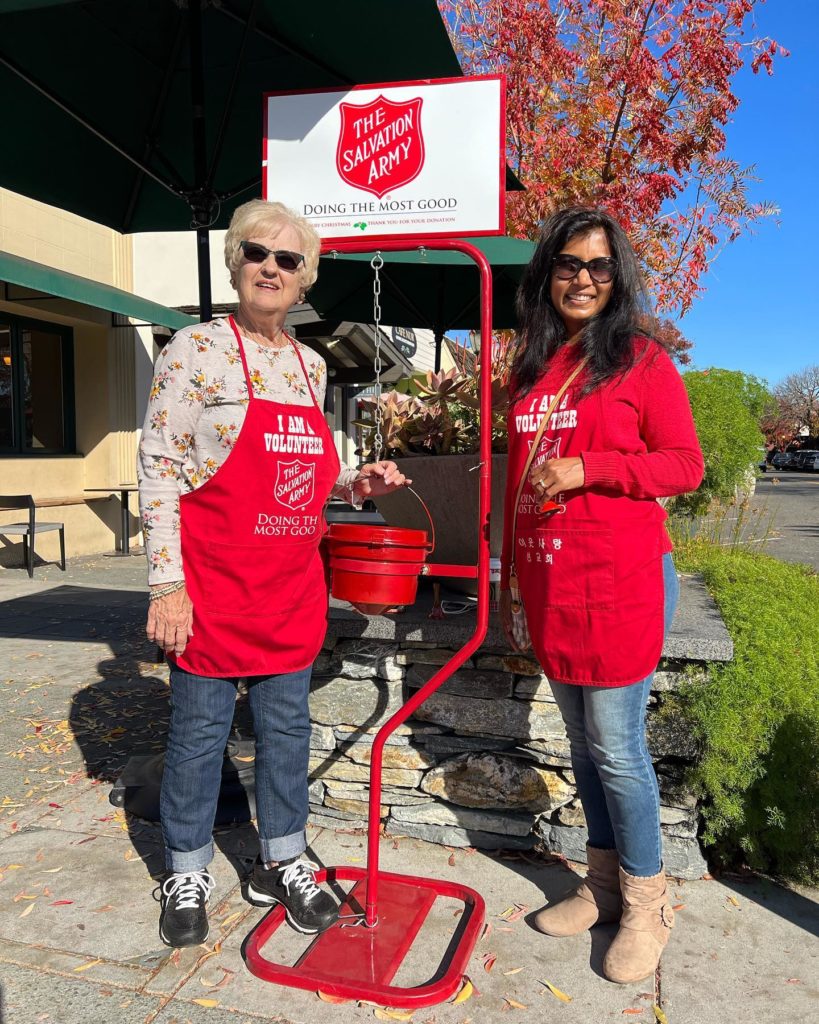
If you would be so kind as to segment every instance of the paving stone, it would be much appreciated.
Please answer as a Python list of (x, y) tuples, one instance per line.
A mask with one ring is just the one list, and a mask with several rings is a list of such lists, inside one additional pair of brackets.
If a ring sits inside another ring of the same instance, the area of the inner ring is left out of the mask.
[(565, 735), (563, 723), (556, 705), (541, 701), (525, 702), (510, 699), (482, 700), (434, 692), (414, 714), (418, 718), (454, 729), (463, 734), (486, 735), (530, 740), (551, 737), (561, 737)]
[(463, 754), (449, 760), (425, 775), (421, 788), (431, 795), (461, 806), (476, 808), (497, 808), (538, 811), (551, 810), (572, 799), (573, 791), (556, 772), (517, 762), (502, 754)]
[[(356, 764), (347, 760), (338, 760), (310, 758), (309, 769), (310, 777), (348, 781), (363, 782), (369, 780), (370, 770), (368, 766)], [(397, 786), (404, 786), (410, 788), (418, 787), (423, 774), (421, 771), (391, 768), (384, 768), (382, 772), (382, 783)]]
[(42, 1024), (47, 1021), (62, 1024), (77, 1022), (84, 1024), (142, 1024), (161, 1008), (161, 999), (135, 993), (106, 981), (98, 982), (88, 977), (65, 978), (53, 973), (45, 973), (5, 962), (2, 966), (2, 1008), (4, 1024)]
[[(432, 767), (436, 761), (422, 750), (418, 750), (408, 745), (399, 745), (395, 746), (385, 745), (382, 751), (382, 765), (386, 768), (425, 769)], [(372, 744), (360, 743), (344, 744), (341, 748), (342, 753), (356, 763), (370, 766), (372, 755)]]
[(445, 825), (401, 821), (392, 817), (387, 819), (385, 827), (386, 832), (391, 835), (404, 835), (451, 847), (469, 847), (485, 850), (529, 850), (535, 845), (535, 838), (531, 836), (522, 836), (486, 832), (478, 829), (466, 829)]
[[(436, 692), (441, 694), (456, 695), (492, 700), (511, 696), (512, 691), (513, 677), (510, 672), (495, 672), (472, 669), (466, 670), (460, 669), (446, 679)], [(422, 665), (414, 665), (407, 671), (407, 685), (416, 689), (426, 684), (438, 670), (434, 666)]]
[(525, 836), (529, 834), (535, 822), (535, 815), (457, 807), (430, 800), (427, 804), (408, 807), (394, 807), (391, 812), (392, 819), (401, 822), (424, 823), (455, 826), (462, 829), (487, 831), (508, 835)]
[(314, 677), (309, 701), (311, 720), (330, 726), (346, 725), (372, 727), (383, 725), (403, 704), (403, 689), (401, 683), (376, 680), (357, 681), (338, 676), (331, 678)]

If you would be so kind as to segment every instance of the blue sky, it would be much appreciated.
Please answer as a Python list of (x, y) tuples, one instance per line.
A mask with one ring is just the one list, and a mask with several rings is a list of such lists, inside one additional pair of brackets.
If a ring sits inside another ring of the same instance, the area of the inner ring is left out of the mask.
[(692, 356), (696, 367), (716, 366), (753, 373), (774, 384), (786, 375), (819, 362), (819, 314), (813, 304), (819, 293), (819, 281), (808, 278), (811, 263), (816, 264), (819, 251), (819, 2), (815, 0), (769, 0), (756, 10), (757, 35), (771, 36), (792, 53), (790, 57), (776, 60), (774, 77), (744, 69), (735, 80), (734, 92), (742, 102), (727, 130), (727, 154), (744, 166), (755, 163), (760, 182), (751, 184), (750, 198), (775, 202), (781, 209), (779, 228), (771, 221), (761, 222), (754, 235), (745, 235), (724, 250), (703, 279), (707, 290), (678, 325), (694, 345)]

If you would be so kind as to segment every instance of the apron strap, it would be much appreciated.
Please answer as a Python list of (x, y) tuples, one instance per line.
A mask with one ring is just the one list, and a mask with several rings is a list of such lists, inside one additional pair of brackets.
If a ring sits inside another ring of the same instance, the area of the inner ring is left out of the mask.
[(239, 330), (232, 314), (228, 319), (236, 339), (242, 363), (249, 399), (251, 402), (255, 398), (250, 377), (243, 344)]
[(298, 346), (295, 340), (286, 335), (292, 346), (299, 361), (306, 382), (315, 406), (318, 411), (323, 415), (323, 410), (320, 409), (308, 374)]
[(511, 571), (515, 576), (516, 527), (518, 510), (520, 499), (528, 474), (531, 465), (535, 457), (538, 445), (547, 424), (558, 404), (570, 385), (583, 369), (588, 361), (589, 357), (584, 356), (566, 380), (553, 399), (544, 415), (541, 419), (530, 448), (518, 485), (513, 509)]

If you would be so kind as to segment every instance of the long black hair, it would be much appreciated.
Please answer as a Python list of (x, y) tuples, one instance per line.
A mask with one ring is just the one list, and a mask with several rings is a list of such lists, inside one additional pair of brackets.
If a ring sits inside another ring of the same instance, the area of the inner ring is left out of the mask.
[(516, 298), (518, 321), (518, 344), (512, 364), (512, 399), (517, 400), (526, 395), (559, 349), (567, 342), (567, 332), (563, 320), (551, 302), (551, 280), (553, 260), (571, 239), (599, 229), (605, 232), (616, 267), (610, 298), (602, 311), (584, 325), (577, 349), (590, 358), (583, 392), (588, 393), (616, 375), (625, 373), (635, 361), (634, 342), (635, 334), (650, 338), (651, 306), (637, 258), (625, 233), (618, 223), (601, 209), (573, 207), (555, 213), (544, 222), (539, 243), (520, 284)]

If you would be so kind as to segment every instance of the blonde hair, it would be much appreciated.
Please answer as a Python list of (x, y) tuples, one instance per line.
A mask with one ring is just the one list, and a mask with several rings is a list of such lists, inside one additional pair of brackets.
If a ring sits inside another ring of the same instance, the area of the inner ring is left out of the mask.
[(286, 226), (293, 228), (300, 237), (304, 262), (298, 269), (301, 279), (302, 293), (306, 292), (317, 279), (321, 239), (317, 232), (308, 221), (281, 203), (255, 199), (236, 208), (231, 219), (225, 238), (224, 249), (225, 263), (231, 275), (231, 284), (235, 287), (234, 276), (243, 258), (239, 243), (256, 234), (275, 234)]

